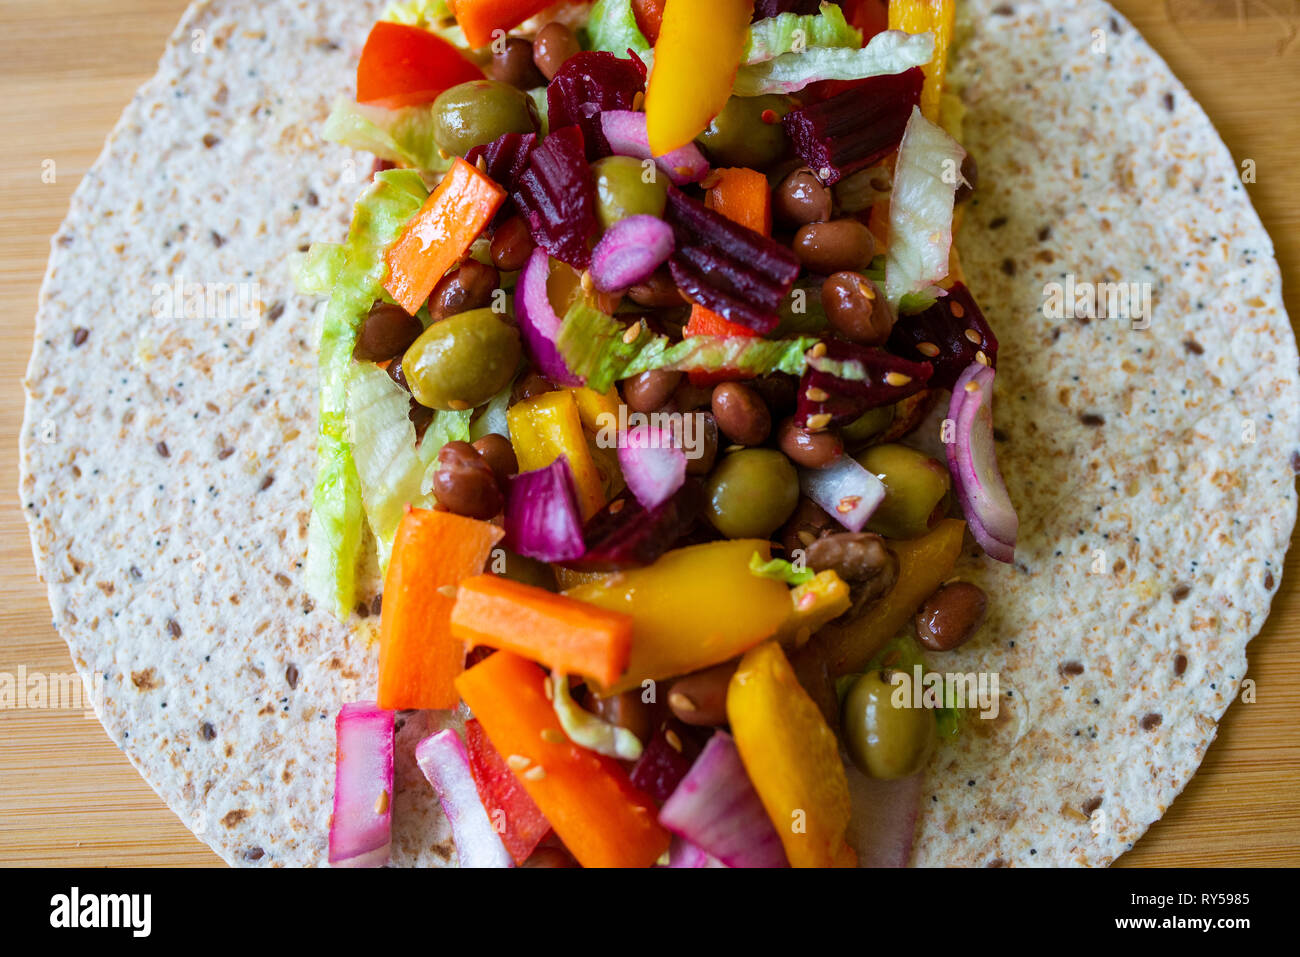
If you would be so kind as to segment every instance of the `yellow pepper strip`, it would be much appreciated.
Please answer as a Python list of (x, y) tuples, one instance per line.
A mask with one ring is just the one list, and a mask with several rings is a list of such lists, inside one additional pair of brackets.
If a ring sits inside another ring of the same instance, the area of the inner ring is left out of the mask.
[(608, 393), (603, 394), (584, 386), (570, 389), (575, 399), (583, 427), (590, 432), (599, 432), (602, 425), (600, 417), (607, 413), (617, 420), (620, 400), (617, 388), (612, 386)]
[(726, 702), (728, 720), (745, 769), (784, 846), (788, 860), (793, 867), (854, 867), (858, 860), (845, 839), (851, 813), (851, 802), (845, 770), (840, 757), (836, 737), (808, 693), (802, 688), (778, 643), (766, 642), (746, 652), (730, 682)]
[(729, 660), (776, 634), (791, 614), (790, 591), (783, 583), (752, 574), (748, 563), (756, 550), (765, 562), (770, 556), (770, 542), (744, 539), (703, 544), (670, 551), (648, 567), (614, 573), (599, 581), (567, 589), (565, 595), (610, 610), (628, 613), (633, 619), (632, 647), (627, 669), (617, 684), (601, 691), (608, 695), (640, 687), (643, 681), (656, 681), (696, 671)]
[(834, 570), (828, 569), (817, 574), (815, 578), (792, 589), (790, 593), (792, 604), (791, 614), (775, 637), (784, 645), (794, 648), (800, 647), (808, 641), (812, 634), (831, 621), (848, 611), (851, 606), (850, 589)]
[(939, 122), (940, 100), (946, 69), (946, 60), (952, 41), (955, 12), (955, 0), (889, 0), (889, 28), (913, 34), (932, 33), (936, 42), (933, 60), (924, 67), (925, 81), (921, 96), (921, 109), (924, 117), (932, 122)]
[(599, 473), (587, 443), (577, 402), (571, 392), (562, 390), (538, 395), (514, 405), (507, 412), (508, 425), (521, 472), (532, 471), (546, 467), (562, 455), (566, 456), (575, 482), (579, 506), (584, 523), (604, 506), (605, 498)]
[(911, 540), (890, 540), (887, 545), (899, 559), (897, 584), (859, 619), (847, 625), (827, 625), (813, 639), (821, 644), (833, 677), (861, 672), (873, 656), (903, 628), (922, 603), (951, 575), (962, 548), (965, 523), (954, 519), (944, 519), (924, 537)]
[(753, 12), (753, 0), (712, 0), (704, 17), (698, 0), (667, 0), (654, 53), (654, 62), (648, 81), (645, 105), (649, 145), (654, 156), (662, 156), (693, 141), (722, 110), (730, 96)]

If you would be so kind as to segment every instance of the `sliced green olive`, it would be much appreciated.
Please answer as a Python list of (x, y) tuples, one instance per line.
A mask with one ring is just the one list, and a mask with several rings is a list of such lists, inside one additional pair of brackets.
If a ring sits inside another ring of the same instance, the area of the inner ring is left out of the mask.
[(923, 536), (943, 514), (942, 508), (951, 485), (950, 474), (941, 462), (919, 451), (903, 445), (889, 443), (869, 447), (857, 455), (857, 461), (881, 479), (886, 489), (886, 497), (868, 522), (866, 528), (888, 538), (907, 539)]

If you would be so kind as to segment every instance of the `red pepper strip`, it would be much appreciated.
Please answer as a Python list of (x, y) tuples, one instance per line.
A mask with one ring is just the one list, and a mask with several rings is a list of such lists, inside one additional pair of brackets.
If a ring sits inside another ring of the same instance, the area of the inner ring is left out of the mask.
[(494, 38), (495, 31), (508, 31), (541, 12), (552, 4), (552, 0), (451, 0), (449, 5), (452, 13), (464, 32), (469, 45), (476, 49), (489, 45)]
[(417, 27), (381, 20), (372, 28), (362, 52), (357, 71), (357, 98), (360, 103), (395, 109), (432, 102), (441, 92), (462, 83), (483, 78), (483, 72), (454, 46), (435, 34)]
[(551, 830), (550, 824), (506, 764), (505, 760), (489, 741), (479, 721), (470, 718), (465, 724), (465, 737), (471, 771), (482, 803), (508, 851), (517, 863), (521, 864), (530, 857), (538, 845)]

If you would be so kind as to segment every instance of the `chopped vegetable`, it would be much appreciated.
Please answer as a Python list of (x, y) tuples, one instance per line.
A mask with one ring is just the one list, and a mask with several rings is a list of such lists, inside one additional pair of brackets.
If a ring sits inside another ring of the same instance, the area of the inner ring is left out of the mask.
[(816, 577), (816, 573), (807, 567), (797, 568), (789, 561), (774, 558), (764, 561), (760, 553), (756, 552), (751, 556), (749, 567), (752, 574), (781, 582), (789, 586), (801, 585), (811, 581)]
[(746, 653), (730, 683), (727, 696), (727, 715), (743, 765), (794, 867), (853, 867), (857, 857), (845, 841), (851, 810), (847, 781), (835, 736), (817, 706), (800, 685), (778, 643), (766, 642)]
[(464, 648), (449, 628), (455, 588), (465, 579), (479, 574), (503, 534), (496, 526), (450, 513), (410, 508), (398, 528), (384, 589), (379, 654), (378, 701), (386, 709), (452, 709), (459, 704), (453, 681), (464, 665)]
[(454, 46), (435, 34), (417, 27), (379, 20), (373, 27), (362, 51), (357, 72), (357, 98), (359, 102), (393, 109), (432, 102), (442, 91), (461, 83), (483, 78), (483, 72)]
[(895, 75), (930, 62), (934, 51), (934, 40), (928, 35), (913, 36), (897, 31), (888, 31), (875, 35), (863, 49), (811, 47), (800, 53), (787, 53), (765, 62), (739, 68), (732, 92), (738, 96), (756, 96), (768, 94), (797, 92), (814, 83), (829, 81), (854, 81), (866, 78)]
[(643, 750), (640, 740), (628, 729), (612, 724), (581, 708), (574, 701), (569, 691), (567, 675), (555, 671), (552, 675), (553, 701), (555, 711), (561, 725), (569, 739), (580, 746), (604, 755), (626, 761), (635, 761), (641, 757)]
[(956, 1), (952, 0), (889, 0), (889, 30), (900, 30), (910, 34), (930, 34), (935, 42), (933, 56), (925, 66), (926, 79), (920, 105), (926, 119), (938, 123), (941, 96), (946, 70), (947, 56), (953, 40)]
[(449, 7), (463, 31), (470, 46), (476, 49), (490, 45), (496, 31), (507, 32), (551, 6), (550, 0), (448, 0)]
[(915, 315), (901, 317), (892, 330), (888, 344), (889, 350), (897, 355), (932, 364), (934, 372), (928, 384), (933, 389), (952, 389), (960, 376), (971, 364), (985, 360), (990, 367), (996, 367), (998, 343), (995, 335), (967, 287), (962, 283), (955, 283), (944, 297), (939, 298), (931, 308)]
[(997, 465), (993, 428), (992, 409), (994, 370), (977, 362), (972, 364), (954, 385), (948, 417), (955, 423), (955, 440), (946, 446), (948, 463), (957, 495), (974, 537), (992, 558), (1008, 564), (1012, 562), (1018, 529), (1018, 518)]
[(513, 866), (513, 860), (491, 822), (479, 796), (464, 743), (454, 729), (447, 728), (420, 741), (415, 750), (416, 763), (437, 794), (452, 831), (460, 866), (470, 868), (504, 868)]
[(922, 603), (949, 577), (960, 554), (966, 525), (961, 520), (945, 519), (926, 535), (920, 539), (891, 541), (887, 544), (899, 560), (897, 581), (894, 587), (872, 606), (871, 614), (843, 625), (831, 624), (820, 630), (813, 640), (820, 643), (834, 677), (861, 672), (874, 655), (904, 627)]
[(527, 219), (534, 242), (552, 256), (580, 270), (585, 270), (590, 262), (590, 242), (597, 229), (594, 182), (584, 152), (582, 130), (575, 124), (553, 130), (531, 154), (528, 167), (520, 177), (511, 198)]
[(781, 584), (749, 573), (749, 560), (756, 550), (765, 561), (771, 555), (768, 541), (739, 539), (692, 546), (668, 552), (649, 567), (619, 572), (599, 582), (581, 585), (566, 592), (570, 597), (596, 606), (629, 614), (633, 621), (633, 640), (628, 666), (621, 680), (602, 686), (602, 693), (613, 694), (640, 686), (645, 680), (658, 680), (688, 673), (728, 660), (774, 634), (790, 614), (789, 591)]
[(540, 667), (508, 651), (498, 651), (460, 675), (456, 687), (497, 748), (569, 850), (583, 867), (650, 867), (669, 849), (670, 835), (657, 823), (654, 802), (634, 788), (618, 762), (575, 745), (565, 736), (545, 691), (546, 675)]
[(845, 47), (857, 50), (863, 46), (862, 34), (847, 22), (839, 4), (822, 2), (816, 15), (785, 12), (756, 21), (750, 28), (742, 59), (745, 64), (761, 63), (787, 53), (803, 54), (813, 47), (826, 48)]
[(850, 610), (852, 603), (849, 587), (833, 569), (825, 569), (806, 582), (796, 585), (791, 592), (792, 607), (790, 616), (775, 636), (784, 646), (800, 648), (821, 628)]
[(394, 714), (369, 702), (344, 704), (336, 718), (336, 772), (334, 798), (329, 835), (329, 864), (334, 867), (382, 867), (388, 862), (390, 853), (394, 771)]
[(633, 621), (626, 613), (593, 606), (571, 598), (493, 575), (479, 575), (461, 583), (450, 619), (451, 633), (469, 648), (481, 645), (507, 650), (539, 662), (556, 671), (582, 675), (608, 686), (617, 682), (627, 666), (632, 636)]
[(907, 127), (909, 117), (919, 99), (924, 78), (920, 70), (915, 68), (900, 74), (875, 77), (854, 88), (825, 100), (805, 105), (786, 114), (782, 122), (796, 153), (824, 184), (828, 186), (857, 171), (871, 167), (897, 149)]
[(850, 456), (845, 455), (825, 469), (801, 469), (800, 474), (800, 491), (850, 531), (859, 533), (886, 497), (886, 489), (882, 481)]
[(566, 564), (582, 569), (602, 572), (648, 565), (655, 561), (693, 528), (703, 508), (704, 496), (699, 480), (688, 479), (676, 493), (653, 509), (646, 509), (634, 499), (620, 498), (613, 501), (589, 521), (584, 531), (586, 549), (581, 559)]
[(573, 386), (581, 384), (581, 378), (571, 372), (556, 347), (555, 342), (561, 328), (561, 318), (556, 314), (548, 290), (548, 280), (551, 268), (551, 258), (543, 248), (537, 246), (521, 272), (515, 294), (515, 312), (528, 354), (532, 357), (540, 372), (556, 384)]
[(471, 718), (465, 722), (465, 739), (470, 765), (481, 802), (503, 843), (515, 861), (521, 864), (530, 857), (536, 848), (551, 830), (550, 824), (511, 770), (502, 756), (492, 745), (478, 720)]
[(506, 545), (518, 554), (541, 561), (558, 562), (580, 558), (584, 551), (581, 517), (571, 471), (566, 457), (562, 455), (546, 467), (512, 476), (507, 480), (505, 518)]
[(645, 83), (645, 67), (639, 60), (623, 58), (612, 53), (589, 50), (568, 58), (547, 87), (548, 115), (553, 128), (577, 124), (582, 131), (587, 159), (593, 161), (612, 154), (603, 128), (603, 114), (631, 110)]
[(765, 175), (755, 170), (743, 168), (724, 168), (713, 171), (712, 183), (706, 196), (705, 205), (728, 219), (765, 236), (770, 236), (772, 228), (771, 189)]
[(942, 129), (924, 118), (914, 106), (899, 148), (889, 212), (889, 238), (886, 253), (886, 299), (895, 304), (910, 294), (930, 295), (932, 286), (948, 274), (952, 232), (954, 195), (961, 181), (960, 168), (966, 154), (964, 149)]
[(458, 159), (385, 255), (388, 271), (384, 286), (394, 300), (413, 316), (417, 313), (444, 274), (465, 256), (473, 242), (492, 219), (506, 198), (506, 192), (468, 163)]
[(648, 423), (628, 430), (620, 439), (618, 451), (619, 462), (627, 485), (643, 507), (651, 511), (673, 496), (682, 486), (686, 479), (687, 459), (681, 447), (681, 436), (675, 436), (672, 428), (653, 428)]
[[(482, 159), (485, 174), (510, 194), (516, 190), (520, 179), (527, 168), (538, 138), (536, 133), (523, 133), (510, 132), (503, 134), (491, 143), (484, 146), (476, 146), (465, 155), (466, 162), (477, 167)], [(496, 215), (496, 222), (501, 222), (514, 207), (513, 199), (508, 199)]]
[[(409, 167), (412, 174), (416, 169), (442, 173), (451, 167), (453, 160), (440, 154), (433, 136), (435, 113), (432, 104), (393, 109), (358, 104), (345, 97), (338, 97), (321, 132), (322, 139), (356, 150), (373, 154), (380, 159)], [(421, 198), (428, 193), (422, 189)]]
[(691, 142), (679, 148), (655, 157), (649, 146), (646, 115), (639, 112), (625, 110), (603, 112), (600, 117), (601, 129), (614, 155), (629, 156), (644, 160), (655, 158), (656, 166), (667, 175), (674, 185), (679, 186), (700, 181), (710, 169), (708, 161), (695, 143)]
[(730, 95), (743, 50), (753, 11), (753, 0), (715, 0), (710, 4), (707, 28), (701, 23), (698, 5), (684, 0), (666, 0), (646, 95), (646, 109), (650, 147), (654, 156), (662, 156), (690, 143), (722, 109)]
[(622, 56), (629, 50), (643, 56), (650, 52), (653, 38), (648, 38), (639, 25), (635, 7), (644, 5), (641, 0), (634, 4), (633, 0), (599, 0), (591, 6), (587, 27), (591, 48)]
[(509, 408), (507, 415), (511, 437), (521, 471), (533, 471), (544, 468), (562, 456), (566, 458), (572, 473), (583, 520), (587, 520), (605, 505), (605, 495), (596, 465), (583, 430), (579, 409), (572, 392), (566, 390), (544, 393), (517, 403)]
[(732, 737), (724, 731), (716, 731), (688, 773), (665, 803), (660, 813), (659, 823), (730, 867), (788, 867), (782, 842), (749, 780)]
[(659, 802), (666, 801), (689, 771), (700, 750), (686, 726), (675, 720), (668, 720), (654, 733), (631, 772), (631, 779), (634, 785)]
[(670, 847), (668, 868), (721, 868), (726, 866), (699, 847), (676, 835)]
[(618, 292), (649, 279), (673, 252), (675, 240), (672, 228), (660, 218), (650, 215), (633, 215), (617, 222), (607, 230), (593, 252), (590, 271), (595, 288), (602, 292)]
[(828, 339), (807, 356), (808, 369), (801, 380), (795, 421), (802, 427), (810, 427), (814, 430), (849, 424), (871, 409), (896, 403), (924, 389), (929, 381), (933, 368), (926, 362), (913, 362), (891, 354), (882, 349), (863, 347), (838, 339)]
[(859, 866), (867, 868), (900, 868), (908, 866), (911, 854), (924, 782), (923, 772), (889, 781), (870, 777), (852, 767), (846, 769), (849, 791), (853, 797), (854, 815), (849, 827), (849, 841), (859, 853)]

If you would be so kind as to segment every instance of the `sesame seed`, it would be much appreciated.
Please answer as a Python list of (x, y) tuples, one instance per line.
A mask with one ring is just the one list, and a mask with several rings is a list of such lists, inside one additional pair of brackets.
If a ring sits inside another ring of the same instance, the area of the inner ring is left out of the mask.
[(926, 341), (917, 344), (917, 349), (921, 354), (931, 358), (937, 357), (942, 352), (936, 344)]
[(673, 730), (669, 729), (665, 731), (665, 739), (669, 746), (679, 753), (683, 751), (683, 745), (679, 736)]
[(959, 319), (964, 317), (965, 311), (961, 303), (955, 301), (950, 304), (950, 311), (953, 317)]
[(964, 334), (968, 341), (974, 344), (978, 345), (982, 343), (982, 337), (978, 331), (972, 328), (969, 328), (965, 330)]
[(507, 765), (512, 771), (519, 772), (529, 767), (532, 763), (530, 759), (522, 755), (512, 754), (506, 758)]
[(811, 348), (807, 354), (807, 356), (815, 359), (824, 357), (827, 353), (827, 345), (823, 342), (818, 342)]
[(820, 413), (808, 417), (807, 424), (807, 428), (812, 431), (818, 431), (826, 429), (829, 425), (832, 418), (831, 413)]
[(861, 501), (861, 496), (846, 496), (840, 500), (836, 507), (836, 511), (841, 514), (847, 514), (851, 512), (858, 506)]
[(674, 691), (669, 696), (669, 705), (675, 711), (694, 712), (697, 708), (695, 702), (688, 696), (683, 693)]
[(830, 395), (825, 391), (816, 387), (809, 387), (805, 393), (806, 397), (809, 401), (819, 403), (827, 401)]
[(965, 391), (969, 393), (973, 393), (979, 391), (979, 385), (973, 381), (968, 381), (965, 386)]
[(983, 350), (979, 350), (976, 354), (975, 360), (986, 367), (991, 365), (989, 358)]
[(797, 534), (797, 536), (800, 541), (805, 547), (810, 545), (817, 540), (816, 536), (811, 532), (806, 530), (800, 530)]
[(906, 385), (912, 381), (912, 377), (898, 372), (890, 371), (884, 376), (885, 382), (889, 385), (895, 387), (901, 387)]
[(485, 155), (481, 154), (476, 161), (476, 167), (480, 172), (485, 173), (487, 172), (488, 168), (486, 161)]
[(544, 680), (544, 692), (547, 700), (553, 700), (554, 696), (554, 687), (553, 680), (550, 676), (546, 676)]
[(863, 297), (869, 301), (874, 301), (876, 294), (874, 286), (869, 281), (863, 281), (858, 283), (858, 290)]
[(641, 335), (641, 324), (639, 321), (628, 327), (623, 336), (622, 339), (625, 344), (631, 344)]
[(552, 728), (547, 728), (542, 730), (541, 735), (542, 740), (550, 744), (562, 744), (565, 740), (564, 734), (559, 730)]
[(387, 812), (390, 802), (389, 792), (386, 788), (379, 796), (376, 801), (374, 807), (376, 814), (383, 814)]
[(546, 776), (545, 770), (541, 765), (537, 765), (524, 772), (523, 777), (531, 781), (542, 781)]
[(456, 586), (450, 585), (444, 585), (437, 588), (437, 592), (444, 597), (452, 599), (455, 599), (457, 595), (457, 590)]

